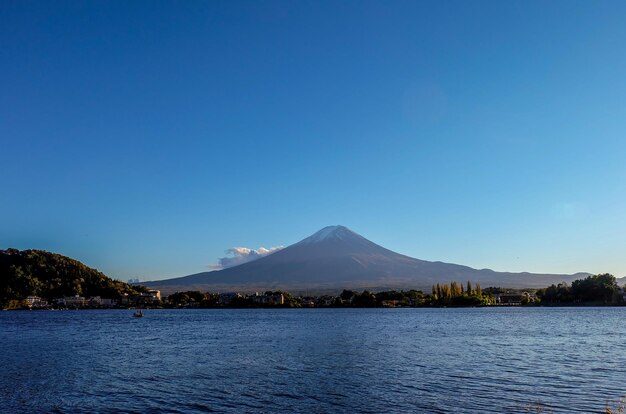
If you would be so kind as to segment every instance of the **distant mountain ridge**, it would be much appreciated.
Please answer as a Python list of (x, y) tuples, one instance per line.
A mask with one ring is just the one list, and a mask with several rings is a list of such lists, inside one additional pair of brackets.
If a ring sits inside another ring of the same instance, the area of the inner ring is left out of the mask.
[(541, 274), (498, 272), (488, 269), (476, 269), (466, 266), (441, 262), (434, 262), (417, 259), (394, 252), (376, 244), (343, 226), (338, 225), (326, 227), (295, 244), (251, 262), (217, 271), (204, 272), (178, 278), (143, 283), (147, 286), (169, 291), (180, 289), (219, 290), (248, 290), (274, 288), (302, 291), (325, 289), (360, 288), (416, 288), (429, 289), (431, 285), (454, 280), (478, 282), (485, 286), (519, 287), (542, 287), (554, 283), (567, 282), (586, 277), (590, 273), (564, 274)]

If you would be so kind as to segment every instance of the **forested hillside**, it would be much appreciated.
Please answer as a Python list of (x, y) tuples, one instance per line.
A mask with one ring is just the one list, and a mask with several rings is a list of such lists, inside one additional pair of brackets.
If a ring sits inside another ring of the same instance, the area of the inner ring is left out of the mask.
[(30, 295), (34, 295), (49, 299), (66, 296), (80, 295), (88, 297), (93, 296), (99, 296), (109, 298), (119, 298), (123, 293), (134, 294), (144, 290), (144, 288), (111, 279), (98, 270), (91, 268), (76, 260), (62, 255), (40, 250), (26, 250), (9, 249), (0, 251), (0, 308), (11, 300), (21, 300)]

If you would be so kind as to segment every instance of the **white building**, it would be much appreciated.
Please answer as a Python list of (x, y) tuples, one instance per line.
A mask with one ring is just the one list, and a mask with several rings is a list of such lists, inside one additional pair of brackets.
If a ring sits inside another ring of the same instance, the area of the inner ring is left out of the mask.
[(76, 295), (72, 297), (64, 297), (63, 299), (65, 306), (70, 307), (81, 307), (86, 306), (87, 302), (86, 298), (78, 295)]
[(40, 297), (36, 296), (28, 296), (25, 300), (26, 303), (28, 307), (33, 308), (43, 308), (48, 306), (48, 302)]
[(256, 304), (267, 305), (284, 305), (284, 296), (282, 293), (274, 294), (266, 294), (260, 295), (258, 292), (250, 296), (251, 301)]
[(157, 301), (161, 300), (161, 294), (159, 290), (152, 289), (147, 292), (152, 295), (155, 301)]

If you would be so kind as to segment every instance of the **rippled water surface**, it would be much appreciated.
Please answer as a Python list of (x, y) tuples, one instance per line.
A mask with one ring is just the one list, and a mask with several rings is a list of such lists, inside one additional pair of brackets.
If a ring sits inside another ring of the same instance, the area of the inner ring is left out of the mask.
[(130, 310), (0, 312), (0, 412), (302, 412), (371, 412), (496, 413), (524, 412), (540, 403), (544, 412), (603, 412), (608, 402), (611, 407), (626, 393), (626, 308), (486, 308), (478, 309), (361, 309), (243, 310), (149, 310), (144, 318), (132, 318)]

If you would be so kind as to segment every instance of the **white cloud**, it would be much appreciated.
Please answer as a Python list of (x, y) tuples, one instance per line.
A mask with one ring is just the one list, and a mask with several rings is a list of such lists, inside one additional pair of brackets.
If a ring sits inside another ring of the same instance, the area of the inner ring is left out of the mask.
[(235, 247), (225, 250), (226, 256), (218, 259), (218, 263), (209, 265), (211, 269), (219, 270), (235, 266), (255, 260), (284, 248), (284, 246), (276, 246), (268, 249), (263, 247), (257, 249), (253, 249), (245, 247)]

